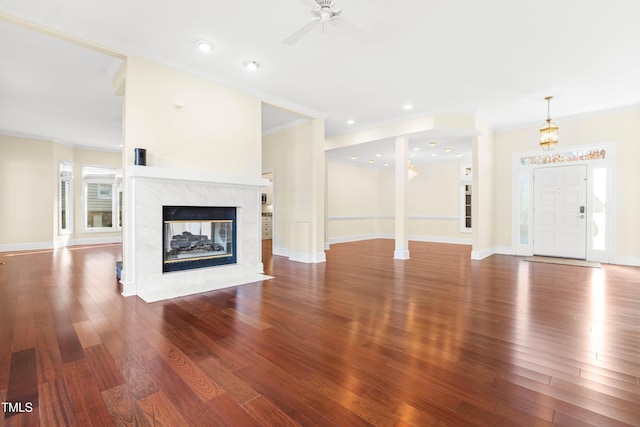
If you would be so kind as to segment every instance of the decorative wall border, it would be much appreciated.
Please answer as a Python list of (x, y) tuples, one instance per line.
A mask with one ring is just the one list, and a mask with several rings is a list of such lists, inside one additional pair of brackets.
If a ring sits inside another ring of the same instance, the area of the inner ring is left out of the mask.
[(562, 153), (547, 154), (532, 156), (526, 156), (520, 157), (519, 166), (540, 165), (558, 163), (565, 163), (581, 161), (598, 160), (606, 159), (606, 149), (585, 150)]

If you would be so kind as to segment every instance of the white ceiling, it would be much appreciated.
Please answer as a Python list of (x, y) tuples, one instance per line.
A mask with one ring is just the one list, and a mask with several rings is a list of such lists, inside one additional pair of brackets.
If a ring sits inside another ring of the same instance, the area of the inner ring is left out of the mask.
[[(111, 76), (120, 61), (110, 56), (15, 25), (20, 19), (74, 37), (78, 37), (115, 53), (134, 55), (251, 93), (288, 111), (265, 107), (263, 129), (268, 132), (307, 115), (326, 118), (325, 136), (329, 137), (414, 116), (435, 113), (478, 113), (494, 130), (544, 122), (546, 115), (545, 95), (554, 95), (550, 114), (562, 129), (562, 118), (605, 110), (640, 107), (640, 0), (542, 0), (529, 2), (508, 0), (407, 0), (390, 3), (379, 0), (334, 0), (343, 11), (340, 19), (358, 26), (371, 35), (367, 44), (356, 41), (342, 24), (319, 26), (292, 47), (281, 42), (310, 19), (309, 5), (314, 0), (166, 1), (95, 0), (87, 3), (74, 0), (0, 0), (0, 73), (0, 133), (48, 138), (75, 145), (117, 149), (121, 138), (120, 100), (111, 94)], [(439, 145), (468, 144), (468, 139), (449, 136), (438, 141)], [(216, 47), (204, 54), (195, 47), (198, 39), (210, 40)], [(426, 147), (433, 135), (413, 136), (411, 146)], [(254, 73), (243, 68), (246, 61), (257, 61), (261, 67)], [(336, 153), (336, 157), (347, 157), (347, 151)], [(375, 150), (361, 153), (367, 159)], [(402, 110), (408, 102), (414, 109)], [(425, 159), (431, 153), (424, 147)]]

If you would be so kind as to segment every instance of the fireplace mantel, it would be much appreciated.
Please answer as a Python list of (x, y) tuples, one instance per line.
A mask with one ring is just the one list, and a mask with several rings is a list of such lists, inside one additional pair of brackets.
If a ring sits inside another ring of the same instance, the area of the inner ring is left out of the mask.
[[(137, 295), (149, 302), (192, 294), (269, 279), (263, 272), (260, 229), (261, 221), (260, 187), (268, 185), (268, 181), (260, 177), (232, 176), (196, 171), (140, 166), (128, 166), (125, 171), (125, 203), (123, 227), (123, 249), (122, 292), (124, 296)], [(237, 208), (237, 264), (163, 273), (162, 268), (162, 226), (162, 206), (228, 206)]]
[(211, 173), (192, 170), (173, 169), (144, 166), (130, 166), (126, 168), (126, 176), (132, 178), (142, 178), (163, 180), (210, 183), (227, 184), (253, 186), (269, 186), (269, 180), (259, 177), (252, 177), (229, 175)]

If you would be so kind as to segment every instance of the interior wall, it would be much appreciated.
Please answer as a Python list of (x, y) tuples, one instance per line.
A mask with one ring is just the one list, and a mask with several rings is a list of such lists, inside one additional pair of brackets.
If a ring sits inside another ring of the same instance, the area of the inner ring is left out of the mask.
[(362, 240), (379, 237), (381, 232), (380, 223), (382, 212), (382, 199), (387, 196), (381, 191), (382, 177), (382, 171), (376, 169), (356, 166), (335, 162), (327, 162), (327, 169), (328, 201), (327, 199), (328, 228), (327, 237), (329, 243), (344, 241)]
[[(0, 250), (9, 250), (50, 248), (71, 244), (119, 240), (122, 232), (96, 233), (84, 233), (83, 227), (82, 172), (82, 165), (102, 165), (117, 168), (121, 167), (121, 154), (116, 153), (75, 148), (50, 141), (6, 136), (0, 136), (0, 186), (4, 200), (11, 201), (0, 203)], [(58, 231), (58, 193), (59, 161), (66, 161), (74, 163), (74, 230), (72, 234), (60, 235)]]
[(458, 161), (446, 161), (416, 166), (419, 172), (417, 176), (408, 182), (407, 191), (407, 197), (409, 221), (409, 235), (411, 240), (437, 241), (455, 243), (471, 243), (472, 233), (460, 232), (460, 211), (461, 207), (460, 192), (460, 173), (463, 163), (471, 163)]
[(2, 197), (0, 205), (0, 246), (20, 244), (31, 244), (37, 247), (42, 247), (47, 243), (51, 245), (54, 228), (52, 218), (55, 197), (52, 197), (52, 189), (56, 188), (56, 174), (53, 169), (53, 142), (34, 139), (20, 138), (8, 136), (0, 136), (0, 186)]
[(322, 262), (324, 258), (324, 202), (325, 192), (324, 179), (323, 120), (313, 120), (305, 123), (263, 136), (262, 155), (263, 170), (273, 170), (274, 176), (273, 247), (274, 254), (288, 257), (293, 260), (305, 262)]
[[(335, 162), (328, 162), (328, 238), (330, 243), (378, 238), (394, 238), (394, 206), (395, 180), (393, 168), (381, 170)], [(432, 241), (471, 244), (471, 233), (460, 232), (460, 170), (464, 161), (452, 161), (420, 165), (418, 176), (407, 183), (407, 211), (409, 218), (409, 236), (411, 240)]]
[[(640, 262), (640, 225), (637, 220), (640, 215), (640, 194), (635, 187), (640, 180), (640, 169), (637, 164), (640, 157), (640, 110), (614, 113), (604, 113), (594, 116), (561, 120), (554, 120), (559, 127), (559, 147), (563, 148), (574, 146), (583, 147), (605, 142), (615, 142), (616, 149), (615, 168), (616, 181), (615, 208), (615, 256)], [(495, 145), (494, 218), (495, 228), (493, 241), (496, 246), (511, 247), (511, 178), (513, 153), (540, 150), (538, 144), (540, 126), (532, 126), (524, 129), (498, 132), (495, 135)]]
[(258, 98), (134, 57), (128, 57), (123, 73), (125, 84), (123, 109), (124, 123), (124, 166), (133, 165), (134, 147), (147, 149), (147, 166), (202, 171), (216, 174), (255, 177), (261, 177), (261, 102)]
[(497, 165), (495, 157), (496, 150), (494, 137), (488, 129), (484, 129), (484, 134), (474, 137), (472, 141), (472, 229), (474, 229), (471, 259), (482, 259), (493, 254), (495, 250), (494, 231), (496, 209), (493, 201), (497, 194), (494, 187), (494, 183), (496, 179), (495, 172)]

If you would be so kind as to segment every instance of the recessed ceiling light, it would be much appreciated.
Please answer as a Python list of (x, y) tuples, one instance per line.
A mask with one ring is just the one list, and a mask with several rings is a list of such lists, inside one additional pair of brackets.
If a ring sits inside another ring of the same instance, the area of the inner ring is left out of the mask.
[(420, 148), (419, 147), (415, 147), (414, 149), (413, 147), (413, 151), (420, 151)]
[(379, 157), (383, 156), (379, 153), (375, 155), (377, 156), (375, 157)]
[(433, 141), (432, 143), (431, 141), (429, 145), (432, 147), (435, 147), (437, 144), (437, 142)]
[(213, 44), (210, 42), (206, 40), (199, 40), (197, 43), (197, 48), (203, 52), (208, 52), (212, 50), (213, 48)]
[(256, 71), (260, 66), (260, 64), (258, 62), (254, 61), (250, 61), (246, 63), (246, 68), (250, 71)]
[(353, 120), (347, 120), (346, 124), (347, 123), (348, 125), (352, 125), (356, 122)]
[(457, 158), (458, 157), (461, 157), (462, 155), (462, 153), (458, 153), (460, 152), (456, 153)]
[(414, 107), (410, 104), (405, 104), (403, 107), (404, 110), (410, 110)]
[(447, 148), (444, 148), (445, 153), (446, 152), (450, 152), (452, 149), (449, 147), (445, 147)]
[(390, 163), (386, 162), (385, 161), (384, 166), (389, 166), (389, 164)]
[(437, 157), (437, 155), (438, 154), (434, 153), (433, 152), (432, 157)]
[(357, 159), (358, 157), (356, 155), (352, 155), (351, 158), (353, 160)]
[(371, 164), (375, 162), (374, 161), (373, 159), (369, 159), (371, 160), (367, 160), (369, 161), (367, 162)]

